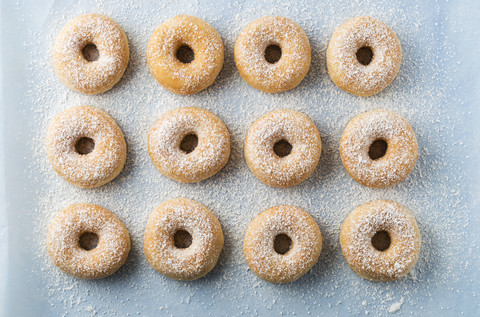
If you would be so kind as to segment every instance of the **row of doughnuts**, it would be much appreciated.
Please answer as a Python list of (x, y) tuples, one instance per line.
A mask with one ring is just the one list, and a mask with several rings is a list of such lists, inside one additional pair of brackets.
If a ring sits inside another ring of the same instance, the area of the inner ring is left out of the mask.
[[(121, 78), (127, 66), (129, 58), (128, 40), (122, 28), (110, 18), (97, 14), (86, 14), (69, 21), (57, 36), (53, 51), (53, 64), (59, 79), (69, 88), (87, 94), (99, 94), (112, 88)], [(161, 24), (152, 34), (147, 49), (147, 60), (152, 76), (166, 89), (177, 94), (194, 94), (212, 85), (223, 66), (224, 49), (221, 37), (211, 25), (196, 16), (179, 15)], [(351, 18), (334, 31), (327, 49), (327, 68), (332, 81), (341, 89), (359, 96), (369, 96), (378, 93), (390, 84), (399, 72), (402, 56), (401, 44), (395, 33), (383, 21), (367, 16)], [(267, 16), (251, 22), (240, 33), (235, 44), (234, 53), (235, 64), (242, 78), (252, 87), (268, 93), (276, 93), (293, 89), (301, 82), (309, 70), (311, 61), (311, 49), (306, 33), (294, 22), (281, 16)]]
[[(341, 227), (340, 240), (343, 255), (348, 264), (359, 276), (375, 281), (394, 281), (404, 276), (415, 266), (420, 250), (421, 238), (415, 219), (406, 208), (393, 201), (376, 200), (358, 207), (351, 212)], [(215, 267), (223, 247), (224, 239), (220, 222), (206, 206), (190, 199), (178, 198), (163, 202), (150, 214), (144, 234), (144, 251), (147, 261), (154, 269), (168, 277), (179, 280), (193, 280), (204, 276)], [(60, 211), (51, 222), (47, 235), (48, 252), (54, 264), (63, 271), (76, 277), (86, 279), (102, 278), (111, 275), (125, 263), (130, 250), (130, 237), (123, 223), (109, 210), (94, 204), (74, 204)], [(295, 206), (281, 205), (267, 209), (256, 216), (246, 230), (243, 245), (244, 256), (251, 270), (262, 279), (275, 283), (293, 282), (309, 271), (316, 264), (322, 249), (322, 234), (316, 222), (307, 211)]]
[[(126, 160), (126, 144), (121, 130), (112, 118), (102, 110), (89, 106), (76, 106), (59, 113), (51, 122), (46, 138), (48, 158), (57, 173), (75, 186), (86, 188), (98, 187), (114, 179), (122, 170)], [(230, 135), (222, 120), (209, 111), (200, 108), (186, 107), (170, 111), (155, 122), (148, 135), (148, 151), (154, 165), (163, 175), (182, 183), (198, 182), (214, 175), (226, 165), (230, 155)], [(363, 185), (378, 188), (391, 186), (404, 180), (412, 170), (418, 157), (418, 147), (415, 134), (409, 123), (401, 116), (391, 111), (375, 110), (355, 116), (346, 126), (340, 141), (340, 156), (346, 170), (351, 177)], [(292, 187), (302, 182), (310, 176), (318, 164), (321, 154), (321, 137), (314, 123), (303, 113), (290, 110), (276, 110), (262, 116), (251, 125), (246, 135), (244, 152), (247, 165), (256, 177), (265, 184), (276, 187)]]

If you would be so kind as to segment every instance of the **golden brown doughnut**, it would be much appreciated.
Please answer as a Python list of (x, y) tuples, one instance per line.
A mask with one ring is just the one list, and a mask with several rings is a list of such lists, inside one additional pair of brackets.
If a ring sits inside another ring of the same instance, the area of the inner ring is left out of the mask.
[(340, 88), (352, 94), (360, 96), (370, 96), (376, 94), (388, 86), (396, 76), (400, 68), (402, 57), (401, 45), (395, 33), (383, 21), (367, 16), (361, 16), (350, 19), (337, 29), (332, 36), (327, 49), (327, 64), (328, 72), (333, 82)]
[[(150, 70), (152, 74), (159, 84), (168, 90), (174, 93), (183, 95), (196, 93), (212, 85), (221, 69), (223, 65), (224, 57), (224, 50), (222, 40), (217, 31), (209, 24), (205, 21), (197, 17), (186, 15), (179, 15), (167, 21), (159, 26), (152, 35), (149, 42), (147, 52), (147, 59)], [(179, 57), (179, 49), (189, 49), (193, 51), (194, 56), (191, 62), (187, 60), (181, 62), (182, 57)]]
[(207, 207), (193, 200), (182, 198), (177, 198), (165, 202), (158, 206), (150, 215), (147, 224), (144, 237), (144, 250), (147, 260), (154, 269), (168, 277), (179, 280), (193, 280), (204, 276), (214, 268), (222, 250), (224, 241), (223, 234), (219, 221)]
[[(309, 70), (311, 58), (311, 51), (309, 41), (303, 29), (294, 22), (284, 17), (276, 16), (267, 16), (254, 21), (247, 25), (237, 38), (235, 45), (234, 53), (235, 63), (242, 78), (250, 85), (255, 88), (268, 93), (276, 93), (286, 91), (294, 88), (301, 82)], [(278, 50), (277, 57), (272, 60), (268, 59), (268, 50), (272, 48)]]
[(122, 170), (126, 160), (126, 145), (123, 134), (113, 118), (100, 109), (89, 106), (75, 106), (60, 113), (53, 119), (49, 127), (46, 138), (47, 154), (52, 166), (58, 174), (73, 185), (84, 188), (93, 188), (101, 186), (113, 180)]
[[(112, 88), (121, 78), (127, 66), (129, 58), (129, 52), (128, 41), (123, 30), (116, 22), (105, 16), (98, 14), (86, 14), (69, 21), (56, 38), (53, 53), (53, 62), (55, 70), (59, 78), (67, 87), (80, 92), (91, 95), (102, 93)], [(89, 56), (88, 50), (92, 45), (96, 48), (99, 56)]]
[(122, 222), (112, 213), (106, 209), (97, 205), (89, 204), (74, 204), (64, 209), (57, 214), (50, 224), (47, 236), (47, 245), (49, 254), (54, 264), (64, 272), (79, 278), (88, 279), (95, 279), (107, 277), (119, 269), (126, 261), (130, 248), (130, 238), (127, 230)]
[(243, 247), (245, 258), (251, 270), (258, 276), (267, 281), (275, 283), (282, 283), (293, 282), (310, 270), (317, 261), (322, 248), (322, 238), (320, 230), (314, 219), (304, 210), (298, 207), (286, 205), (281, 205), (270, 208), (257, 215), (250, 224), (245, 235)]
[(412, 170), (418, 157), (418, 147), (415, 134), (409, 123), (401, 116), (391, 111), (383, 110), (374, 110), (354, 117), (347, 125), (342, 135), (340, 143), (340, 155), (344, 166), (349, 175), (360, 184), (371, 187), (380, 188), (391, 186), (400, 182), (406, 178)]
[(266, 114), (253, 123), (248, 130), (245, 141), (245, 158), (248, 166), (254, 175), (265, 184), (276, 187), (289, 187), (297, 185), (309, 177), (316, 167), (319, 161), (321, 153), (321, 137), (314, 123), (304, 114), (296, 111), (288, 110), (277, 110)]
[(165, 114), (155, 122), (148, 136), (148, 152), (156, 168), (164, 175), (179, 182), (186, 183), (199, 182), (214, 175), (224, 167), (230, 157), (230, 136), (227, 129), (221, 119), (209, 111), (199, 108), (187, 107), (173, 110)]
[(395, 202), (384, 200), (376, 200), (358, 207), (351, 212), (341, 227), (340, 240), (342, 251), (346, 261), (353, 271), (361, 277), (375, 281), (390, 281), (399, 279), (411, 271), (417, 261), (421, 245), (421, 237), (414, 217), (406, 208)]

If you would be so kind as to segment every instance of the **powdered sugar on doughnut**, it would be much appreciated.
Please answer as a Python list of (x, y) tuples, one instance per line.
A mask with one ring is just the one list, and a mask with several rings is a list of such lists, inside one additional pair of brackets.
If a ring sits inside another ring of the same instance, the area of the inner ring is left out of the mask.
[[(70, 206), (58, 213), (50, 224), (47, 239), (48, 251), (53, 262), (61, 269), (67, 273), (80, 278), (102, 278), (112, 274), (125, 262), (130, 250), (130, 240), (128, 232), (122, 222), (114, 215), (109, 211), (99, 206), (91, 204), (76, 204)], [(93, 233), (98, 236), (98, 244), (94, 249), (87, 251), (80, 246), (79, 240), (81, 235), (86, 232)]]
[[(149, 218), (145, 232), (145, 254), (151, 266), (161, 273), (174, 279), (189, 280), (200, 278), (209, 272), (216, 264), (223, 246), (223, 234), (219, 222), (210, 210), (203, 205), (190, 199), (178, 198), (165, 202), (152, 212)], [(192, 244), (186, 248), (177, 248), (174, 243), (174, 234), (180, 230), (185, 230), (192, 236)]]
[[(402, 56), (400, 43), (396, 35), (386, 24), (379, 20), (368, 16), (363, 16), (350, 19), (335, 31), (329, 43), (327, 51), (327, 59), (328, 71), (330, 76), (337, 86), (351, 93), (363, 96), (369, 96), (377, 93), (389, 85), (396, 76), (399, 70)], [(361, 47), (369, 47), (373, 53), (373, 57), (371, 61), (368, 65), (363, 65), (357, 60), (356, 53)]]
[[(245, 157), (250, 168), (255, 175), (263, 182), (271, 186), (282, 187), (287, 187), (296, 185), (305, 180), (313, 171), (317, 165), (321, 154), (321, 139), (318, 131), (313, 122), (305, 115), (299, 112), (290, 110), (278, 110), (269, 113), (258, 119), (248, 130), (245, 141)], [(280, 157), (275, 153), (273, 148), (275, 143), (282, 140), (289, 142), (292, 146), (292, 150), (290, 154), (284, 157)]]
[[(246, 26), (239, 36), (235, 44), (235, 62), (238, 69), (244, 80), (255, 88), (259, 89), (266, 92), (279, 92), (291, 89), (298, 85), (307, 73), (310, 66), (311, 53), (308, 39), (304, 31), (296, 24), (287, 18), (275, 16), (268, 16), (252, 22)], [(280, 47), (282, 52), (280, 60), (275, 63), (269, 63), (265, 58), (265, 50), (270, 45), (276, 45)]]
[[(190, 107), (174, 109), (163, 116), (154, 124), (149, 134), (148, 141), (148, 148), (151, 159), (159, 171), (168, 177), (183, 182), (197, 182), (212, 176), (218, 172), (226, 163), (230, 155), (230, 136), (223, 122), (215, 114), (203, 109)], [(181, 142), (187, 134), (195, 134), (198, 138), (198, 144), (192, 152), (188, 153), (184, 152), (180, 147)]]
[[(110, 89), (120, 80), (128, 64), (129, 54), (128, 42), (125, 33), (119, 25), (108, 17), (97, 14), (86, 14), (78, 17), (70, 21), (57, 36), (53, 51), (53, 63), (58, 76), (62, 82), (70, 88), (88, 94), (97, 94)], [(95, 61), (90, 61), (86, 60), (82, 53), (82, 49), (89, 44), (94, 44), (99, 52), (99, 58)]]
[[(302, 209), (294, 206), (283, 205), (268, 209), (257, 216), (248, 227), (244, 242), (244, 251), (246, 259), (253, 272), (262, 278), (271, 282), (281, 283), (294, 281), (307, 272), (316, 262), (321, 251), (322, 245), (322, 240), (320, 230), (318, 226), (310, 215)], [(286, 254), (280, 254), (275, 251), (274, 246), (274, 238), (280, 234), (286, 234), (292, 241), (290, 249)]]
[[(182, 94), (192, 94), (204, 89), (212, 84), (222, 68), (224, 56), (222, 39), (213, 27), (201, 19), (196, 17), (185, 15), (179, 15), (167, 21), (161, 25), (155, 30), (150, 39), (147, 52), (148, 63), (151, 71), (156, 80), (167, 89), (175, 93)], [(177, 59), (176, 54), (178, 49), (181, 45), (185, 45), (191, 48), (194, 53), (194, 60), (190, 63), (183, 63)]]
[[(413, 168), (418, 156), (418, 147), (415, 134), (410, 125), (403, 117), (391, 111), (383, 110), (375, 110), (357, 116), (350, 121), (343, 133), (340, 144), (340, 153), (342, 161), (348, 173), (356, 180), (365, 185), (375, 187), (384, 187), (393, 185), (405, 179)], [(375, 140), (383, 140), (387, 142), (387, 151), (384, 156), (373, 161), (369, 156), (368, 152), (371, 145)]]
[[(50, 125), (46, 139), (47, 153), (51, 164), (58, 174), (71, 183), (80, 187), (91, 188), (100, 186), (110, 181), (118, 175), (124, 166), (126, 158), (126, 146), (122, 131), (111, 117), (100, 109), (88, 106), (76, 106), (63, 111), (54, 118)], [(79, 154), (75, 147), (77, 141), (84, 137), (91, 138), (95, 144), (93, 151), (87, 154)]]
[[(377, 200), (358, 207), (347, 218), (342, 227), (341, 234), (342, 250), (346, 260), (353, 270), (362, 276), (375, 280), (394, 280), (402, 277), (410, 271), (417, 261), (420, 250), (420, 237), (416, 222), (411, 213), (399, 204), (391, 201)], [(378, 231), (387, 231), (391, 238), (391, 244), (386, 251), (377, 251), (372, 244), (372, 238)]]

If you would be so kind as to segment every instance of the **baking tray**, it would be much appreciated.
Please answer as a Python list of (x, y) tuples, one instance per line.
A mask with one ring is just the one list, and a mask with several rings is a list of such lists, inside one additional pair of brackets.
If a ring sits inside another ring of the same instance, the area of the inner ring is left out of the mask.
[[(478, 1), (212, 1), (30, 1), (3, 1), (1, 5), (1, 38), (0, 187), (1, 191), (0, 238), (0, 292), (1, 312), (8, 316), (250, 315), (381, 315), (385, 314), (435, 316), (479, 315), (479, 199), (478, 129), (480, 88)], [(423, 239), (420, 258), (413, 272), (399, 282), (375, 283), (361, 279), (351, 271), (342, 256), (339, 244), (339, 228), (352, 208), (374, 199), (392, 199), (406, 206), (416, 216)], [(44, 147), (44, 138), (49, 121), (61, 110), (80, 104), (95, 105), (112, 115), (124, 132), (128, 146), (127, 165), (118, 178), (99, 189), (80, 189), (68, 184), (55, 173), (48, 163)], [(173, 197), (185, 197), (197, 200), (212, 209), (222, 224), (225, 236), (225, 246), (215, 269), (204, 278), (191, 282), (179, 282), (164, 277), (149, 266), (143, 255), (143, 232), (148, 215), (160, 203)], [(78, 280), (59, 271), (46, 256), (45, 234), (48, 223), (57, 212), (77, 201), (100, 204), (115, 213), (125, 224), (131, 234), (132, 249), (126, 264), (115, 274), (105, 279), (93, 281)], [(224, 121), (232, 136), (232, 156), (226, 167), (214, 177), (197, 184), (180, 184), (166, 178), (156, 171), (147, 154), (147, 134), (153, 123), (162, 113), (181, 106), (197, 106), (213, 111)], [(55, 36), (68, 21), (78, 15), (91, 12), (103, 13), (117, 21), (126, 31), (132, 55), (125, 76), (112, 90), (98, 96), (87, 96), (68, 90), (55, 76), (51, 60), (51, 52)], [(371, 189), (359, 185), (345, 173), (338, 154), (338, 143), (344, 127), (352, 116), (377, 108), (391, 109), (404, 116), (413, 126), (419, 142), (420, 157), (411, 175), (402, 183), (387, 189)], [(322, 254), (312, 270), (295, 283), (277, 285), (262, 281), (249, 270), (242, 253), (242, 238), (249, 223), (260, 211), (278, 204), (293, 204), (308, 210), (319, 224), (324, 238)], [(158, 85), (148, 71), (145, 54), (149, 37), (158, 24), (178, 14), (191, 14), (205, 19), (219, 31), (225, 43), (225, 65), (213, 86), (193, 96), (176, 96)], [(245, 132), (254, 120), (269, 111), (283, 108), (302, 111), (314, 121), (321, 133), (323, 145), (321, 162), (311, 178), (300, 185), (289, 189), (274, 189), (261, 184), (246, 167), (242, 151)], [(325, 65), (326, 46), (334, 29), (350, 18), (359, 15), (372, 15), (386, 22), (398, 34), (404, 55), (399, 75), (389, 87), (374, 97), (360, 98), (341, 91), (329, 79)], [(252, 88), (241, 79), (234, 65), (233, 50), (235, 39), (246, 24), (260, 17), (273, 14), (292, 18), (306, 31), (312, 45), (312, 66), (304, 81), (295, 89), (281, 94), (266, 94)]]

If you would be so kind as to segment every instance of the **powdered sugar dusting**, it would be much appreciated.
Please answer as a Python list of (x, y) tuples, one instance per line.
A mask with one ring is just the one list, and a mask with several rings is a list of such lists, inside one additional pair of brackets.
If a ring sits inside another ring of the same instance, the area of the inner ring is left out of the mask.
[[(384, 187), (393, 185), (398, 183), (406, 178), (412, 170), (418, 157), (418, 147), (415, 134), (410, 125), (403, 117), (391, 111), (383, 110), (375, 110), (357, 116), (350, 121), (343, 132), (340, 144), (340, 154), (345, 168), (350, 175), (356, 180), (362, 184), (373, 187)], [(382, 140), (386, 141), (388, 147), (384, 156), (374, 160), (369, 157), (369, 148), (375, 140)]]
[[(188, 280), (200, 278), (211, 270), (216, 264), (223, 246), (223, 234), (219, 222), (208, 208), (192, 200), (182, 198), (167, 201), (153, 211), (149, 218), (145, 232), (145, 253), (151, 265), (160, 272), (175, 279)], [(192, 237), (192, 244), (186, 248), (179, 248), (174, 245), (173, 237), (178, 230), (186, 230)]]
[[(307, 212), (297, 207), (291, 206), (283, 205), (281, 206), (273, 207), (259, 214), (250, 224), (245, 235), (244, 246), (245, 256), (250, 267), (253, 272), (262, 278), (268, 281), (278, 283), (282, 283), (295, 281), (309, 270), (316, 263), (322, 247), (322, 240), (320, 230), (315, 222)], [(285, 254), (279, 254), (274, 249), (274, 238), (280, 234), (286, 234), (292, 241), (291, 249)]]
[[(18, 251), (9, 252), (8, 304), (7, 315), (32, 316), (40, 310), (55, 315), (171, 315), (184, 314), (223, 315), (226, 310), (233, 315), (356, 315), (368, 312), (370, 316), (386, 314), (392, 304), (405, 297), (400, 313), (448, 314), (453, 311), (467, 315), (478, 302), (474, 263), (478, 262), (475, 209), (472, 199), (479, 178), (473, 158), (478, 156), (474, 149), (475, 140), (471, 129), (479, 113), (470, 93), (475, 82), (468, 75), (472, 65), (457, 43), (468, 40), (468, 46), (476, 46), (462, 21), (469, 17), (460, 14), (468, 4), (439, 1), (410, 3), (386, 1), (267, 1), (201, 2), (177, 3), (157, 1), (86, 0), (81, 2), (55, 1), (52, 8), (19, 4), (6, 14), (22, 25), (13, 32), (25, 47), (13, 41), (1, 53), (15, 61), (15, 53), (29, 61), (24, 74), (16, 62), (1, 65), (26, 79), (19, 85), (15, 76), (4, 77), (4, 96), (13, 91), (3, 108), (7, 117), (4, 128), (8, 133), (5, 152), (7, 209), (9, 220), (8, 242)], [(352, 272), (343, 258), (338, 240), (341, 224), (355, 207), (376, 199), (387, 199), (399, 202), (414, 213), (423, 239), (418, 263), (407, 277), (391, 283), (374, 283), (360, 278)], [(45, 136), (50, 122), (60, 111), (83, 103), (103, 109), (113, 117), (124, 133), (128, 151), (126, 166), (116, 179), (101, 187), (88, 190), (77, 188), (58, 177), (45, 156)], [(162, 202), (177, 197), (195, 199), (213, 211), (221, 223), (225, 238), (224, 249), (215, 268), (206, 277), (193, 282), (173, 281), (152, 269), (143, 255), (143, 235), (149, 213)], [(49, 222), (59, 210), (77, 202), (90, 202), (106, 207), (124, 222), (132, 238), (132, 248), (126, 263), (117, 273), (103, 280), (82, 281), (63, 273), (54, 266), (46, 252), (45, 235)], [(128, 36), (131, 52), (130, 64), (121, 80), (111, 91), (95, 96), (79, 94), (65, 87), (56, 77), (50, 58), (55, 37), (70, 19), (88, 12), (100, 12), (120, 23)], [(224, 168), (214, 176), (199, 183), (181, 184), (159, 174), (148, 155), (147, 135), (156, 120), (171, 109), (192, 106), (210, 110), (221, 118), (231, 134), (231, 158)], [(419, 158), (409, 177), (394, 187), (374, 189), (359, 185), (344, 171), (338, 151), (340, 137), (349, 120), (359, 114), (375, 109), (388, 109), (400, 114), (413, 126), (420, 148)], [(322, 229), (323, 245), (318, 264), (296, 282), (280, 285), (265, 282), (249, 271), (243, 255), (242, 244), (247, 226), (258, 213), (272, 205), (296, 205), (309, 212)], [(225, 47), (225, 64), (213, 86), (194, 95), (180, 96), (160, 88), (148, 69), (146, 51), (150, 35), (161, 22), (184, 13), (204, 18), (222, 35)], [(356, 15), (376, 16), (392, 28), (402, 43), (403, 63), (396, 80), (380, 93), (368, 98), (359, 98), (337, 88), (329, 78), (325, 65), (325, 54), (329, 39), (338, 26)], [(312, 119), (322, 136), (322, 153), (318, 167), (309, 179), (295, 187), (280, 189), (266, 186), (258, 181), (245, 164), (243, 153), (246, 132), (252, 123), (266, 113), (285, 108), (302, 112)], [(250, 22), (266, 15), (286, 16), (302, 26), (308, 36), (312, 49), (312, 64), (309, 72), (298, 87), (282, 94), (266, 94), (251, 88), (240, 76), (234, 64), (233, 48), (239, 33)], [(20, 93), (15, 89), (25, 87)]]
[[(158, 27), (151, 36), (147, 53), (148, 63), (151, 71), (156, 80), (167, 89), (178, 94), (192, 94), (202, 90), (210, 86), (214, 81), (222, 67), (224, 58), (223, 45), (221, 38), (214, 28), (204, 21), (196, 17), (184, 15), (179, 15), (167, 21)], [(192, 49), (195, 55), (194, 60), (190, 63), (183, 63), (178, 60), (176, 56), (177, 50), (182, 45), (186, 45)]]
[[(169, 112), (161, 117), (154, 125), (149, 134), (149, 153), (154, 164), (160, 172), (169, 177), (178, 181), (185, 182), (197, 182), (214, 175), (226, 164), (230, 155), (230, 136), (225, 126), (221, 120), (211, 112), (202, 109), (189, 107), (191, 108), (180, 108)], [(193, 151), (189, 153), (185, 153), (180, 147), (183, 137), (193, 133), (198, 137), (198, 144)]]
[[(342, 250), (346, 260), (353, 270), (363, 276), (375, 280), (396, 280), (407, 274), (413, 267), (417, 261), (420, 250), (420, 237), (414, 217), (402, 206), (395, 202), (377, 200), (358, 207), (349, 215), (342, 226), (341, 235)], [(372, 237), (379, 231), (387, 231), (391, 240), (391, 245), (384, 251), (376, 250), (372, 243)]]
[[(63, 111), (55, 117), (49, 127), (46, 139), (48, 157), (53, 167), (64, 179), (77, 186), (87, 188), (98, 187), (110, 181), (118, 175), (124, 166), (126, 158), (126, 146), (122, 132), (113, 119), (100, 109), (88, 106), (76, 106)], [(83, 137), (91, 138), (95, 142), (95, 147), (91, 153), (85, 155), (79, 154), (75, 148), (76, 142)]]
[[(62, 270), (77, 277), (90, 279), (91, 278), (102, 278), (112, 274), (121, 266), (125, 263), (127, 257), (130, 250), (130, 240), (129, 235), (124, 225), (109, 211), (99, 206), (88, 204), (75, 204), (59, 212), (50, 224), (47, 238), (48, 250), (53, 262)], [(86, 232), (97, 234), (99, 242), (97, 246), (93, 249), (88, 251), (82, 248), (79, 243), (80, 236)]]
[[(53, 52), (53, 60), (55, 69), (59, 78), (66, 85), (72, 89), (88, 94), (97, 94), (108, 90), (120, 80), (127, 66), (129, 57), (129, 49), (127, 39), (123, 30), (117, 23), (105, 16), (97, 14), (87, 14), (78, 17), (70, 21), (58, 35), (55, 44)], [(82, 54), (82, 49), (89, 44), (94, 44), (99, 52), (99, 59), (96, 61), (87, 61)]]
[[(305, 115), (299, 112), (288, 110), (278, 110), (269, 113), (258, 119), (248, 130), (245, 141), (245, 156), (248, 164), (253, 173), (263, 182), (268, 185), (278, 187), (288, 187), (296, 185), (307, 179), (316, 167), (320, 158), (321, 150), (321, 139), (317, 129), (312, 121)], [(274, 143), (284, 140), (292, 145), (292, 152), (288, 155), (284, 157), (279, 157), (274, 151)]]
[[(351, 93), (363, 96), (369, 96), (377, 93), (385, 88), (395, 77), (399, 71), (401, 60), (401, 49), (400, 42), (394, 32), (383, 22), (377, 19), (366, 16), (353, 18), (346, 22), (335, 31), (329, 43), (327, 54), (327, 62), (329, 73), (335, 83), (341, 88)], [(367, 65), (363, 65), (357, 60), (356, 53), (361, 47), (369, 47), (373, 52), (373, 57), (371, 62)]]
[[(308, 39), (304, 31), (296, 24), (287, 18), (274, 16), (269, 16), (250, 22), (239, 35), (235, 45), (235, 62), (238, 69), (243, 78), (251, 85), (256, 88), (266, 92), (279, 92), (291, 89), (299, 84), (306, 74), (310, 66), (311, 53)], [(282, 52), (280, 60), (276, 63), (269, 63), (265, 58), (265, 50), (270, 45), (276, 45), (280, 47)]]

